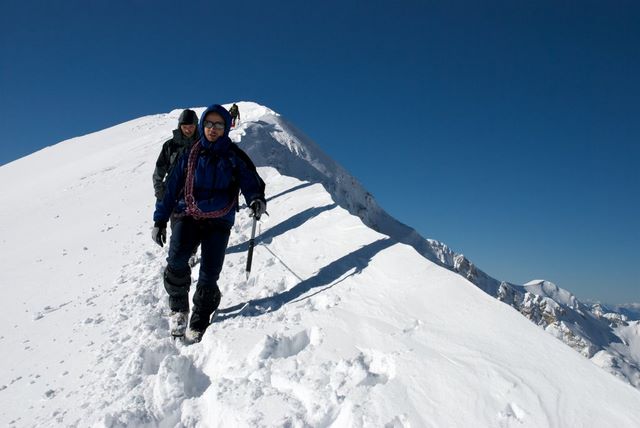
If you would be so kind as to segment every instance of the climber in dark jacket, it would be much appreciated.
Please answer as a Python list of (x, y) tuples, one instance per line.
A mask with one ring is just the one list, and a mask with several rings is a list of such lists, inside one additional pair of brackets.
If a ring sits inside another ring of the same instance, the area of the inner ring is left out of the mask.
[(199, 341), (210, 322), (210, 316), (219, 306), (221, 295), (217, 283), (222, 268), (231, 228), (235, 220), (235, 213), (238, 206), (238, 191), (242, 193), (254, 216), (258, 218), (266, 212), (265, 186), (249, 156), (228, 138), (232, 118), (225, 108), (219, 105), (212, 105), (202, 114), (198, 127), (201, 138), (182, 157), (173, 170), (168, 180), (164, 197), (156, 202), (152, 239), (162, 247), (166, 240), (166, 224), (173, 212), (178, 218), (173, 227), (164, 278), (165, 288), (169, 295), (169, 305), (172, 312), (170, 323), (173, 336), (183, 335), (189, 310), (188, 294), (190, 285), (191, 275), (188, 259), (196, 245), (201, 244), (201, 263), (187, 335), (194, 341)]
[(178, 122), (178, 128), (173, 131), (173, 137), (164, 143), (160, 152), (153, 175), (153, 179), (154, 191), (156, 199), (162, 199), (165, 191), (165, 180), (170, 174), (173, 167), (184, 152), (198, 139), (198, 135), (196, 127), (198, 122), (198, 118), (195, 112), (189, 109), (185, 109), (180, 115)]
[(231, 127), (235, 127), (239, 122), (240, 120), (240, 116), (239, 107), (234, 103), (230, 109), (229, 112), (232, 118)]

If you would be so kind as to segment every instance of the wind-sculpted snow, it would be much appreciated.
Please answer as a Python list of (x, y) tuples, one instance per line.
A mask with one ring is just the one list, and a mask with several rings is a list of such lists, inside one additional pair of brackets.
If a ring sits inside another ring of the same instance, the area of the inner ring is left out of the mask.
[(276, 167), (280, 173), (303, 180), (322, 184), (340, 206), (361, 219), (367, 226), (400, 242), (411, 246), (426, 258), (458, 273), (489, 294), (521, 311), (523, 315), (589, 359), (601, 351), (611, 358), (600, 358), (593, 361), (606, 370), (625, 379), (635, 386), (640, 387), (636, 379), (640, 377), (640, 354), (615, 345), (622, 342), (606, 319), (597, 318), (569, 292), (548, 281), (533, 281), (523, 286), (508, 284), (494, 279), (478, 268), (462, 254), (458, 254), (439, 241), (424, 239), (413, 229), (395, 220), (379, 207), (373, 197), (343, 168), (330, 158), (310, 139), (275, 112), (258, 107), (251, 103), (241, 103), (241, 108), (252, 112), (251, 119), (243, 124), (235, 135), (236, 139), (259, 165)]
[[(192, 427), (348, 427), (501, 426), (505, 427), (600, 426), (635, 427), (640, 419), (640, 392), (599, 368), (473, 284), (486, 281), (486, 291), (495, 285), (466, 259), (429, 240), (430, 258), (400, 237), (372, 229), (367, 222), (385, 217), (353, 215), (361, 202), (367, 211), (367, 195), (351, 199), (349, 179), (306, 146), (281, 134), (282, 147), (317, 165), (311, 168), (276, 150), (260, 122), (277, 125), (276, 114), (264, 107), (241, 102), (244, 124), (231, 135), (240, 144), (265, 144), (260, 172), (267, 184), (268, 211), (259, 224), (251, 279), (246, 280), (244, 269), (251, 222), (244, 208), (238, 214), (219, 283), (223, 294), (220, 312), (199, 344), (187, 345), (169, 338), (166, 300), (161, 277), (168, 249), (158, 247), (149, 239), (153, 201), (151, 175), (158, 150), (175, 124), (179, 111), (143, 118), (56, 145), (0, 169), (0, 180), (13, 186), (1, 187), (0, 258), (4, 262), (0, 285), (6, 302), (0, 344), (5, 363), (0, 369), (0, 426)], [(637, 350), (637, 324), (620, 318), (615, 327), (620, 347)], [(563, 309), (560, 303), (549, 313), (534, 298), (531, 313), (544, 319)], [(331, 187), (326, 184), (329, 176), (346, 180)], [(197, 282), (197, 264), (191, 278)]]

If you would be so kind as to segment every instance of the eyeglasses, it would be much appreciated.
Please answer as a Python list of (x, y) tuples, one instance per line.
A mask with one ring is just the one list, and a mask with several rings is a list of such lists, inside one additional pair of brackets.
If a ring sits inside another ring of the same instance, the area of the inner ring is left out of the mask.
[(223, 122), (213, 122), (206, 120), (203, 123), (204, 128), (208, 129), (213, 128), (217, 129), (218, 130), (224, 130), (225, 128), (225, 123)]

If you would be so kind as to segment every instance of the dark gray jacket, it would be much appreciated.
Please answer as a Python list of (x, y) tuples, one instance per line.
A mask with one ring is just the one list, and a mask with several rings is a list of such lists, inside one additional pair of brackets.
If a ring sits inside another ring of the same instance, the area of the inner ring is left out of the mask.
[(172, 138), (164, 143), (160, 152), (153, 175), (154, 192), (156, 199), (162, 199), (165, 191), (166, 180), (179, 159), (193, 144), (198, 138), (198, 131), (190, 138), (186, 138), (182, 133), (180, 129), (174, 129)]

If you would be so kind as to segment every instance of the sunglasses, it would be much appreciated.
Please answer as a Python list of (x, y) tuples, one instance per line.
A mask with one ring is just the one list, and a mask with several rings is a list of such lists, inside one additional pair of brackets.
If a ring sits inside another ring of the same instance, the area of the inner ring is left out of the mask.
[(213, 128), (217, 129), (218, 130), (223, 130), (225, 129), (225, 125), (224, 122), (213, 122), (206, 120), (203, 123), (204, 128), (208, 129)]

